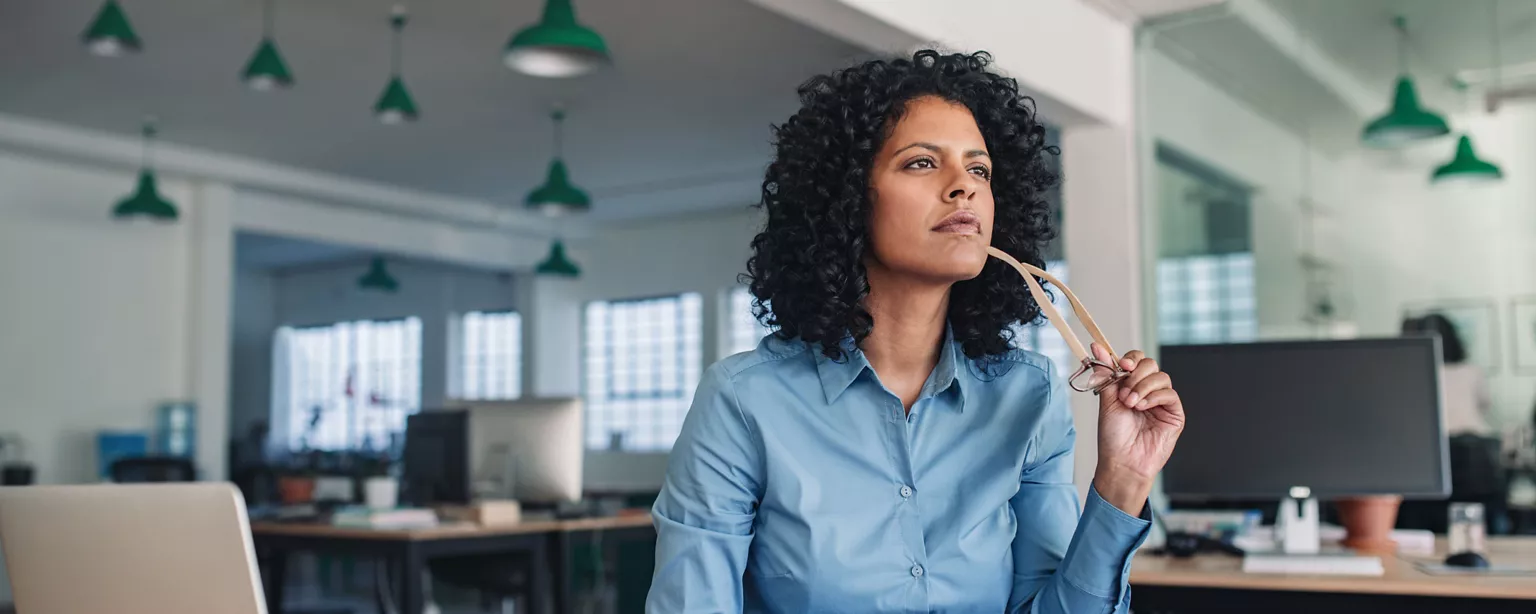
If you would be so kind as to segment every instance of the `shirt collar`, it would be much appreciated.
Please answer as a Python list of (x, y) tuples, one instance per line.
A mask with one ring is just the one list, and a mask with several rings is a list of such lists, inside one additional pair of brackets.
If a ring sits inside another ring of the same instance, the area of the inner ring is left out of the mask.
[[(841, 395), (866, 369), (873, 370), (865, 355), (850, 336), (845, 336), (840, 344), (845, 356), (840, 362), (826, 357), (818, 346), (812, 348), (815, 357), (819, 379), (828, 405), (835, 402)], [(962, 361), (958, 344), (954, 339), (952, 328), (946, 324), (944, 340), (935, 369), (925, 383), (919, 398), (934, 396), (954, 386), (960, 391), (958, 372)]]

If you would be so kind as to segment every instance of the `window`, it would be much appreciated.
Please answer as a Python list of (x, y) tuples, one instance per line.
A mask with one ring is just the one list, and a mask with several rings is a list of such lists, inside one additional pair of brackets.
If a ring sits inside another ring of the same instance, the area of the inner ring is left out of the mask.
[(420, 408), (421, 321), (415, 317), (400, 320), (343, 322), (327, 326), (278, 329), (274, 347), (274, 399), (274, 435), (291, 450), (393, 449), (394, 440), (403, 431), (406, 417)]
[(1252, 247), (1252, 190), (1213, 167), (1160, 144), (1157, 151), (1158, 210), (1160, 229), (1157, 281), (1158, 336), (1160, 344), (1223, 343), (1251, 341), (1257, 337), (1258, 323), (1255, 276), (1255, 259)]
[(746, 286), (737, 286), (730, 290), (728, 300), (728, 345), (724, 354), (726, 356), (754, 350), (763, 337), (771, 333), (773, 329), (764, 325), (754, 316), (752, 305), (753, 298)]
[(588, 448), (645, 452), (670, 451), (692, 399), (701, 371), (702, 298), (697, 293), (624, 301), (597, 301), (585, 306), (585, 391)]
[(1159, 339), (1161, 344), (1225, 343), (1251, 341), (1257, 337), (1257, 324), (1253, 254), (1248, 252), (1227, 254), (1189, 256), (1160, 259), (1158, 266)]
[(467, 400), (505, 400), (518, 398), (521, 394), (521, 316), (514, 311), (488, 312), (476, 312), (463, 313), (460, 323), (458, 377), (456, 397)]
[[(1030, 324), (1018, 324), (1014, 326), (1016, 347), (1040, 353), (1052, 361), (1055, 365), (1059, 376), (1064, 378), (1070, 376), (1078, 367), (1078, 361), (1056, 327), (1043, 317), (1038, 322)], [(1042, 286), (1052, 294), (1052, 303), (1060, 313), (1070, 321), (1074, 319), (1071, 307), (1064, 294), (1048, 284)], [(1045, 268), (1048, 272), (1064, 283), (1069, 283), (1066, 262), (1059, 260), (1048, 261)]]

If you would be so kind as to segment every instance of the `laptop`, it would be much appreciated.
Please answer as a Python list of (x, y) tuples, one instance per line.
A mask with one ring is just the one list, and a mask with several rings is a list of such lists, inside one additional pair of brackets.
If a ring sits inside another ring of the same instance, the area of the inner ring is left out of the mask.
[(266, 614), (266, 610), (243, 498), (235, 487), (227, 483), (199, 483), (0, 487), (0, 538), (17, 612), (28, 614)]

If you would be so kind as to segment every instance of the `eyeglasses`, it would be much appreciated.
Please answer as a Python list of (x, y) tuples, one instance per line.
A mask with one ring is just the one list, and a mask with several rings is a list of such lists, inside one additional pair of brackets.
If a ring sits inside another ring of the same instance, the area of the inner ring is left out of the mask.
[(1049, 273), (1037, 267), (1022, 263), (998, 248), (988, 246), (987, 250), (990, 255), (1011, 265), (1024, 279), (1038, 306), (1059, 332), (1081, 364), (1080, 368), (1068, 379), (1069, 387), (1079, 392), (1093, 392), (1096, 396), (1106, 387), (1131, 375), (1117, 364), (1105, 363), (1091, 354), (1055, 307), (1041, 285), (1035, 278), (1039, 277), (1050, 283), (1066, 296), (1074, 312), (1094, 341), (1104, 347), (1113, 358), (1118, 356), (1086, 309), (1070, 289)]

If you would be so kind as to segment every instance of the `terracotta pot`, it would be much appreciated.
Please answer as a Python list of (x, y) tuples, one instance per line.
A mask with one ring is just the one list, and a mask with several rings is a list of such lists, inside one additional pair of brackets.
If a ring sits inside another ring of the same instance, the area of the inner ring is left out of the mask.
[(279, 498), (283, 504), (290, 505), (312, 502), (316, 483), (314, 477), (285, 476), (280, 478), (278, 482)]
[(1397, 547), (1390, 534), (1394, 527), (1402, 497), (1395, 495), (1385, 495), (1340, 499), (1336, 503), (1341, 522), (1346, 530), (1346, 536), (1342, 543), (1346, 547), (1365, 552), (1395, 552)]

